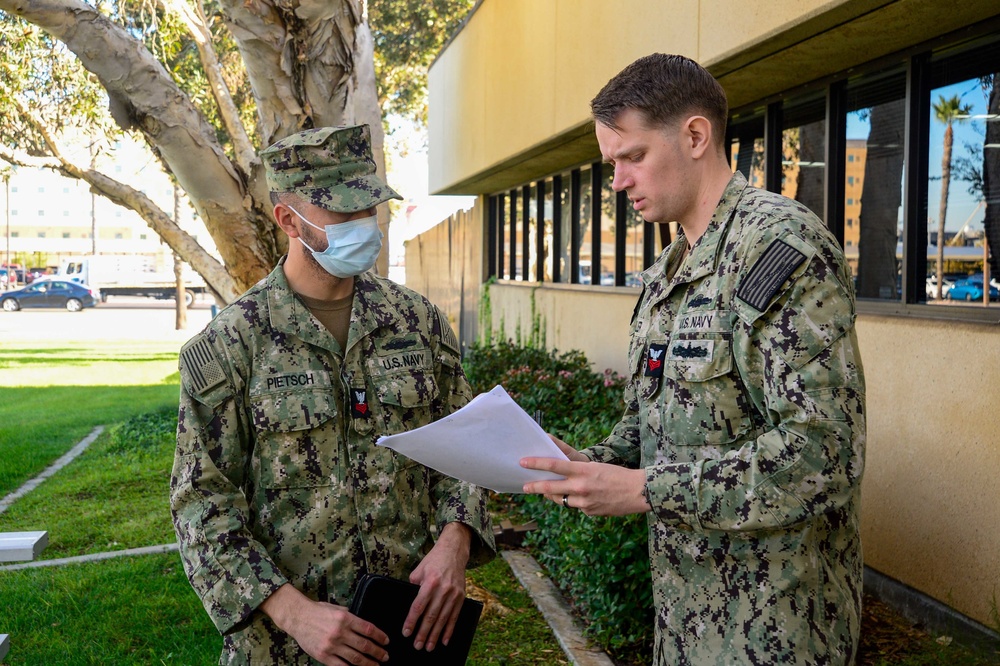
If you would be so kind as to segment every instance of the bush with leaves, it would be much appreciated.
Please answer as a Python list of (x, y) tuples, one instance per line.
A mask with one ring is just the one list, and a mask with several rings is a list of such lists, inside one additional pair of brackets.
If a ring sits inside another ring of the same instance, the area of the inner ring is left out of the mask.
[[(519, 510), (538, 523), (538, 529), (528, 534), (527, 546), (571, 600), (587, 623), (587, 635), (617, 659), (630, 660), (651, 651), (653, 616), (652, 594), (647, 546), (647, 528), (645, 515), (593, 519), (578, 511), (569, 511), (538, 496), (518, 496)], [(545, 430), (581, 449), (601, 441), (621, 416), (624, 379), (613, 372), (596, 373), (581, 352), (558, 353), (504, 342), (491, 345), (474, 345), (467, 354), (464, 366), (475, 394), (487, 391), (500, 384), (529, 415), (541, 411)]]

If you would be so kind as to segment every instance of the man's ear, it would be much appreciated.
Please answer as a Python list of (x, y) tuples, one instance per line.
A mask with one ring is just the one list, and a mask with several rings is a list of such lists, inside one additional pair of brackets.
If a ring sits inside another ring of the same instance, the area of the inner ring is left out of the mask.
[(291, 238), (295, 238), (299, 236), (296, 214), (286, 205), (279, 202), (273, 207), (273, 217), (280, 228)]
[(699, 159), (705, 155), (711, 148), (713, 137), (713, 128), (709, 120), (703, 116), (697, 115), (688, 118), (685, 122), (685, 137), (689, 143), (691, 157), (695, 159)]

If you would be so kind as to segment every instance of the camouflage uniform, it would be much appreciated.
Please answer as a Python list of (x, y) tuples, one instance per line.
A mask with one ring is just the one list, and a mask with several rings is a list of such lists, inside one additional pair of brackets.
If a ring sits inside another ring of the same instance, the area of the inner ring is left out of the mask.
[(835, 239), (814, 215), (795, 201), (750, 187), (739, 172), (733, 176), (706, 230), (681, 268), (685, 239), (679, 238), (643, 275), (644, 291), (633, 317), (625, 414), (606, 441), (584, 452), (593, 460), (646, 469), (651, 564), (656, 612), (655, 663), (659, 665), (800, 664), (851, 664), (856, 654), (860, 620), (862, 560), (858, 521), (865, 438), (864, 379), (854, 327), (854, 294), (849, 269)]
[(283, 270), (284, 259), (272, 273), (224, 310), (180, 351), (181, 392), (176, 454), (171, 483), (171, 503), (185, 571), (214, 623), (225, 636), (221, 664), (305, 664), (314, 663), (291, 637), (278, 629), (257, 607), (284, 583), (290, 583), (313, 599), (348, 606), (358, 577), (367, 571), (405, 579), (433, 546), (431, 527), (459, 521), (474, 530), (469, 566), (487, 562), (496, 552), (483, 490), (440, 474), (376, 444), (376, 438), (427, 424), (461, 408), (472, 396), (461, 366), (457, 339), (440, 310), (418, 294), (369, 272), (354, 278), (354, 299), (346, 353), (289, 288)]

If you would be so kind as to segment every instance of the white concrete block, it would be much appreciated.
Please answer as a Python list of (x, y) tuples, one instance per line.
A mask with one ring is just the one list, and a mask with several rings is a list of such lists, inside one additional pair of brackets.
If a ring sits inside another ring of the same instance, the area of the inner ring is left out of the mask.
[(37, 531), (35, 532), (16, 532), (0, 533), (0, 562), (14, 562), (34, 560), (48, 544), (48, 531)]
[(5, 634), (0, 634), (0, 662), (1, 664), (4, 657), (5, 657), (9, 650), (9, 635)]

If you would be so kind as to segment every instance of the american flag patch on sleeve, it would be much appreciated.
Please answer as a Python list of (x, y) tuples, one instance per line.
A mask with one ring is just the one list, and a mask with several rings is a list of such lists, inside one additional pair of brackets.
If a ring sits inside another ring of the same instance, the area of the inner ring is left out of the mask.
[(191, 382), (191, 389), (199, 395), (225, 381), (225, 376), (211, 346), (206, 339), (200, 338), (182, 350), (180, 354), (181, 366), (186, 369)]
[(768, 248), (752, 268), (737, 290), (737, 297), (756, 309), (763, 312), (782, 285), (806, 258), (803, 253), (781, 240), (776, 240)]

